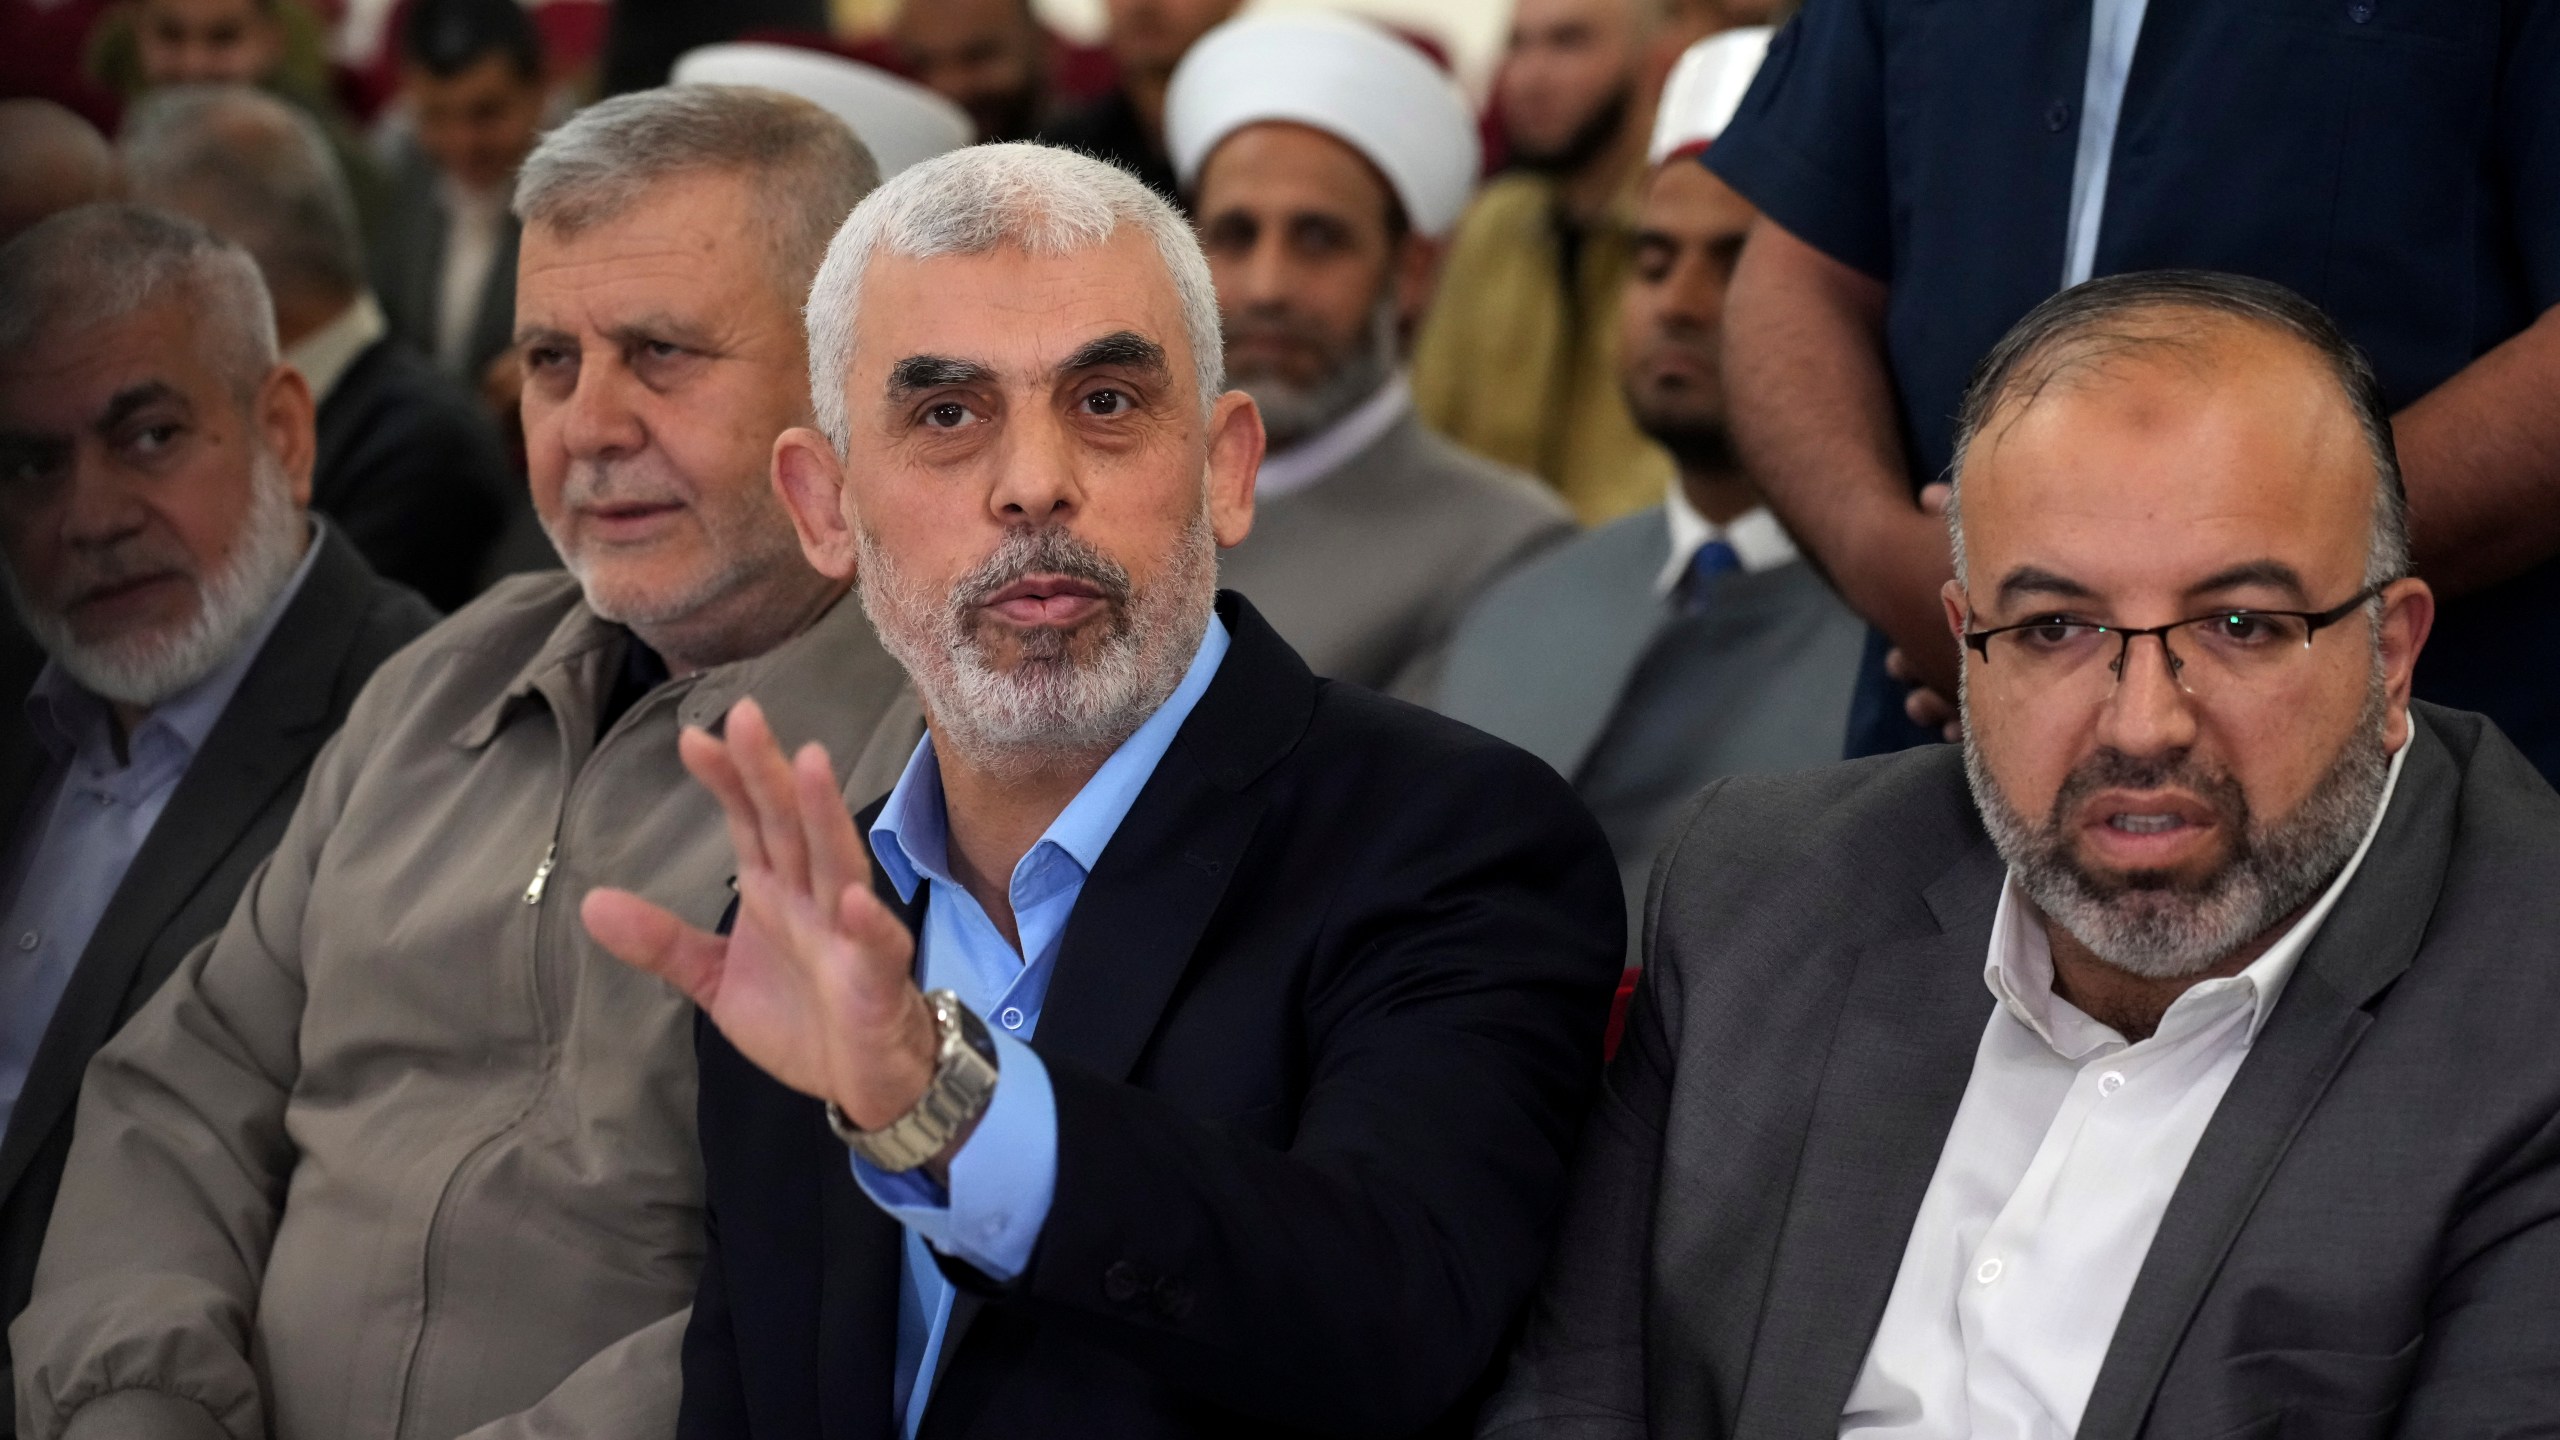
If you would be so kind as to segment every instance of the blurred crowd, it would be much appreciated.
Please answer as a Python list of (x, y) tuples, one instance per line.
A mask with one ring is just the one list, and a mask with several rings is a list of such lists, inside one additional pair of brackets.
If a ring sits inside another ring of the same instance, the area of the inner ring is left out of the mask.
[[(1312, 671), (1462, 723), (1542, 761), (1605, 840), (1611, 876), (1575, 932), (1614, 1053), (1633, 1013), (1666, 1077), (1681, 1043), (1639, 977), (1707, 951), (1676, 909), (1702, 796), (1725, 781), (1957, 745), (1977, 803), (1999, 787), (1979, 742), (1981, 674), (2037, 623), (2135, 679), (2147, 637), (2188, 693), (2213, 672), (2190, 618), (2127, 630), (2034, 545), (1993, 606), (1968, 595), (1956, 481), (1977, 451), (2031, 429), (2006, 409), (2049, 345), (2142, 348), (2154, 308), (2236, 315), (2320, 350), (2363, 428), (2301, 428), (2249, 455), (2271, 467), (2361, 438), (2384, 473), (2374, 560), (2350, 602), (2267, 568), (2189, 587), (2228, 631), (2261, 609), (2298, 642), (2426, 582), (2406, 644), (2375, 615), (2374, 664), (2429, 716), (2473, 711), (2524, 758), (2490, 793), (2539, 807), (2559, 774), (2560, 7), (2540, 0), (2304, 0), (2268, 17), (2226, 0), (1516, 0), (1480, 96), (1425, 30), (1229, 0), (1107, 0), (1092, 44), (1051, 29), (1025, 0), (910, 0), (860, 26), (793, 0), (0, 0), (0, 552), (13, 612), (0, 646), (0, 1310), (26, 1435), (651, 1435), (700, 1404), (705, 1366), (758, 1407), (846, 1403), (763, 1390), (749, 1324), (692, 1338), (705, 1177), (760, 1205), (765, 1182), (711, 1133), (763, 1134), (762, 1098), (708, 1077), (784, 1067), (639, 973), (710, 931), (750, 868), (759, 753), (707, 761), (690, 736), (751, 695), (772, 734), (824, 743), (840, 791), (910, 905), (965, 887), (897, 829), (911, 785), (960, 786), (957, 689), (934, 690), (935, 605), (873, 594), (907, 560), (851, 515), (868, 410), (846, 408), (848, 330), (985, 302), (967, 291), (852, 304), (863, 196), (936, 181), (873, 228), (901, 265), (1047, 184), (1133, 226), (1158, 212), (1012, 141), (1106, 161), (1180, 217), (1206, 274), (1092, 262), (1089, 289), (1164, 284), (1213, 341), (1200, 387), (1220, 599), (1202, 664), (1244, 664), (1264, 626)], [(1603, 1392), (1682, 1434), (1722, 1403), (1582, 1370), (1578, 1314), (1641, 1308), (1561, 1281), (1515, 1326), (1544, 1255), (1532, 1246), (1453, 1366), (1465, 1412), (1236, 1406), (1293, 1431), (1413, 1430), (1546, 1435)], [(1944, 1417), (1949, 1347), (1998, 1350), (2077, 1423), (2095, 1374), (2012, 1316), (2005, 1340), (1930, 1328), (1964, 1279), (1887, 1255), (1831, 1369), (1802, 1380), (1829, 1408)], [(1037, 1278), (996, 1215), (978, 1240), (830, 1149), (831, 1183), (905, 1227), (879, 1369), (906, 1436), (973, 1312)], [(2092, 545), (2229, 522), (2169, 464), (2138, 470), (2144, 438), (2268, 372), (2203, 348), (2107, 450), (2057, 452), (2046, 520)], [(1378, 867), (1426, 892), (1379, 901), (1313, 870), (1293, 883), (1343, 906), (1311, 949), (1421, 923), (1545, 852), (1456, 813)], [(982, 943), (1041, 978), (957, 991), (1011, 1071), (1047, 990), (1033, 898), (965, 933), (918, 909), (919, 977)], [(967, 1353), (1172, 1435), (1180, 1407), (1116, 1371), (1085, 1384), (1036, 1332), (978, 1321)], [(1954, 1162), (1907, 1177), (1910, 1203), (1976, 1240), (2002, 1212)], [(882, 400), (998, 383), (957, 350), (901, 360)], [(1153, 336), (1060, 361), (1057, 376), (1181, 371)], [(1550, 1234), (1570, 1144), (1516, 1177), (1522, 1234)], [(1190, 1292), (1121, 1262), (1101, 1288), (1178, 1329)], [(1641, 1190), (1680, 1158), (1603, 1144), (1584, 1169)], [(1285, 1150), (1297, 1125), (1246, 1085), (1221, 1122)], [(1381, 795), (1465, 745), (1437, 732), (1362, 780)], [(1084, 300), (1063, 278), (990, 326), (1031, 335)], [(543, 902), (570, 879), (645, 899), (619, 921)], [(516, 989), (458, 999), (424, 977), (486, 955)], [(1052, 1155), (1031, 1207), (1089, 1205), (1093, 1176)], [(2149, 1245), (2167, 1196), (2065, 1257)], [(1560, 1261), (1597, 1273), (1679, 1259), (1591, 1244)], [(1773, 809), (1753, 824), (1899, 870)], [(789, 1263), (715, 1241), (736, 1288)], [(1044, 1124), (1078, 1142), (1077, 1078), (1062, 1073)], [(2001, 1152), (1970, 1097), (1947, 1153)], [(1332, 1003), (1307, 977), (1227, 1004)], [(962, 439), (883, 440), (883, 474)], [(1453, 1109), (1448, 1134), (1555, 1136)], [(1039, 552), (1115, 601), (1111, 564)], [(1176, 666), (1150, 704), (1216, 708)], [(1494, 766), (1527, 815), (1556, 798)], [(1166, 852), (1219, 874), (1205, 837)], [(1490, 1229), (1447, 1257), (1494, 1264)], [(1608, 1229), (1580, 1188), (1573, 1234)], [(2169, 997), (2118, 1038), (2148, 1044)]]

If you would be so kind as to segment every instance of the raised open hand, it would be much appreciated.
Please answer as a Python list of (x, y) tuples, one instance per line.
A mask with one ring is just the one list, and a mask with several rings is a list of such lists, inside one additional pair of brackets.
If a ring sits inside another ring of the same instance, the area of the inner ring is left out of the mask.
[(742, 699), (729, 713), (723, 738), (690, 728), (679, 739), (685, 768), (721, 803), (738, 859), (739, 912), (728, 936), (711, 935), (631, 892), (599, 887), (582, 900), (581, 918), (598, 944), (623, 961), (664, 978), (694, 1000), (740, 1052), (786, 1086), (836, 1103), (856, 1126), (883, 1128), (912, 1108), (932, 1079), (939, 1037), (932, 1015), (913, 979), (914, 938), (872, 892), (869, 859), (840, 796), (829, 758), (814, 742), (786, 760), (756, 702)]

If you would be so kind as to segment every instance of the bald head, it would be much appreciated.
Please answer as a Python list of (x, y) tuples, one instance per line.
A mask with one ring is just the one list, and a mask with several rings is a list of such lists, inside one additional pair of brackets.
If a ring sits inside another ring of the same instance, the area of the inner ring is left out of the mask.
[(95, 127), (63, 106), (40, 98), (0, 99), (0, 243), (4, 243), (51, 214), (113, 197), (117, 183), (115, 153)]
[(2386, 401), (2371, 365), (2323, 312), (2281, 285), (2245, 277), (2196, 271), (2159, 271), (2109, 277), (2087, 283), (2048, 300), (2018, 323), (1978, 365), (1960, 409), (1951, 475), (1960, 494), (1948, 513), (1959, 575), (1967, 552), (1960, 495), (1969, 457), (2000, 441), (2041, 406), (2131, 389), (2141, 394), (2265, 391), (2252, 397), (2260, 414), (2300, 411), (2303, 445), (2337, 451), (2351, 461), (2340, 473), (2354, 477), (2352, 504), (2370, 507), (2365, 577), (2374, 584), (2409, 570), (2407, 505)]
[(296, 107), (261, 90), (239, 86), (194, 85), (152, 92), (132, 109), (120, 143), (132, 199), (192, 219), (251, 254), (275, 303), (287, 345), (335, 317), (354, 301), (365, 280), (354, 204), (333, 152), (316, 122)]

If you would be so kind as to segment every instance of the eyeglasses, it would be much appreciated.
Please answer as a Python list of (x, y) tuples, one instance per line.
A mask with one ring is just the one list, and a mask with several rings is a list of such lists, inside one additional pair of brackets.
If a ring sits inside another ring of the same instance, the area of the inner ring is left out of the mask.
[(2110, 681), (2120, 680), (2134, 639), (2151, 636), (2159, 641), (2172, 677), (2191, 695), (2199, 686), (2243, 688), (2269, 683), (2308, 650), (2313, 635), (2345, 619), (2388, 587), (2389, 581), (2373, 584), (2330, 610), (2316, 612), (2229, 608), (2146, 629), (2117, 627), (2055, 614), (2007, 626), (1965, 632), (1962, 640), (1988, 664), (1996, 661), (2032, 683), (2057, 684), (2098, 673), (2097, 662), (2104, 657)]

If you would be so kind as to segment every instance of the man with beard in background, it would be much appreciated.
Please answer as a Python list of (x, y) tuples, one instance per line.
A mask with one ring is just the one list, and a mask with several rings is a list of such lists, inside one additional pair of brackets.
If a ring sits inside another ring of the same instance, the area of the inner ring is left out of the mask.
[(1654, 860), (1698, 788), (1721, 776), (1794, 770), (1833, 760), (1864, 631), (1797, 550), (1737, 461), (1725, 426), (1719, 355), (1724, 291), (1754, 210), (1699, 162), (1734, 110), (1767, 49), (1769, 31), (1755, 26), (1698, 42), (1675, 68), (1660, 108), (1635, 233), (1636, 268), (1622, 296), (1619, 365), (1623, 391), (1641, 428), (1676, 456), (1680, 474), (1659, 505), (1591, 532), (1503, 578), (1466, 616), (1453, 640), (1435, 708), (1535, 752), (1569, 778), (1601, 823), (1619, 859), (1633, 937)]
[(2350, 1438), (2530, 1433), (2560, 1410), (2560, 1061), (2560, 800), (2488, 720), (2409, 699), (2435, 603), (2408, 568), (2407, 508), (2380, 383), (2326, 315), (2268, 281), (2195, 272), (2143, 272), (2090, 282), (2036, 307), (1982, 363), (1959, 416), (1945, 620), (1963, 647), (1963, 743), (1713, 789), (1673, 845), (1652, 902), (1649, 962), (1579, 1168), (1548, 1290), (1480, 1434), (1503, 1437), (1704, 1434), (1965, 1440), (2313, 1433)]
[(250, 874), (276, 845), (312, 763), (377, 665), (436, 619), (418, 596), (378, 578), (342, 532), (305, 515), (316, 446), (310, 386), (281, 357), (269, 297), (250, 256), (181, 218), (127, 206), (95, 205), (55, 215), (0, 251), (0, 555), (13, 611), (35, 644), (0, 661), (0, 691), (13, 711), (0, 727), (0, 822), (12, 827), (0, 879), (7, 948), (0, 962), (0, 1324), (24, 1307), (70, 1143), (74, 1102), (89, 1058), (160, 986), (186, 952), (222, 925)]
[(1229, 381), (1255, 398), (1271, 448), (1257, 475), (1254, 533), (1223, 557), (1222, 582), (1249, 597), (1317, 673), (1416, 698), (1430, 692), (1452, 626), (1482, 587), (1530, 554), (1571, 534), (1569, 512), (1536, 480), (1469, 455), (1418, 423), (1400, 364), (1406, 335), (1429, 300), (1444, 237), (1464, 204), (1478, 163), (1473, 121), (1457, 88), (1413, 46), (1363, 21), (1318, 15), (1237, 20), (1209, 34), (1176, 71), (1168, 102), (1168, 132), (1219, 294)]
[(1449, 1433), (1534, 1282), (1595, 1061), (1620, 936), (1607, 849), (1562, 784), (1529, 757), (1429, 713), (1314, 676), (1241, 596), (1216, 592), (1215, 548), (1245, 537), (1264, 437), (1250, 397), (1223, 389), (1216, 294), (1189, 224), (1125, 171), (1046, 146), (964, 149), (903, 171), (852, 216), (810, 292), (811, 385), (820, 427), (783, 436), (776, 471), (814, 565), (852, 583), (923, 700), (929, 733), (886, 798), (849, 817), (821, 746), (786, 757), (753, 705), (683, 739), (686, 764), (728, 811), (741, 899), (726, 937), (702, 932), (625, 892), (590, 892), (583, 916), (599, 942), (693, 994), (703, 1008), (701, 1114), (712, 1240), (685, 1350), (684, 1437), (1120, 1437)]
[(1125, 168), (1170, 201), (1178, 203), (1179, 185), (1168, 149), (1165, 116), (1170, 78), (1188, 51), (1211, 29), (1235, 15), (1242, 0), (1102, 0), (1105, 23), (1104, 44), (1119, 72), (1112, 90), (1044, 126), (1041, 140), (1096, 156)]
[(1645, 104), (1647, 57), (1660, 21), (1658, 0), (1519, 0), (1495, 89), (1495, 106), (1515, 170), (1485, 186), (1452, 241), (1440, 297), (1424, 324), (1414, 355), (1415, 399), (1424, 421), (1463, 446), (1498, 462), (1536, 474), (1557, 488), (1585, 524), (1599, 524), (1656, 504), (1674, 473), (1669, 457), (1638, 430), (1619, 390), (1614, 359), (1618, 295), (1633, 265), (1632, 216), (1652, 117)]
[(551, 133), (526, 163), (514, 200), (525, 227), (517, 295), (532, 497), (566, 570), (506, 580), (380, 668), (320, 760), (273, 854), (227, 919), (91, 1064), (33, 1298), (13, 1327), (21, 1427), (30, 1440), (333, 1440), (666, 1435), (677, 1407), (678, 1353), (703, 1244), (690, 1004), (587, 943), (573, 897), (599, 881), (624, 885), (707, 924), (727, 901), (731, 859), (714, 804), (679, 769), (677, 735), (752, 691), (780, 729), (861, 755), (875, 738), (882, 784), (914, 741), (914, 708), (844, 584), (809, 569), (769, 477), (775, 437), (808, 418), (799, 303), (835, 228), (877, 176), (871, 158), (843, 123), (813, 105), (768, 91), (684, 85), (598, 103)]

